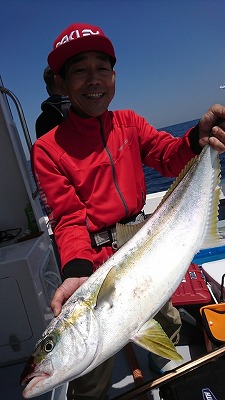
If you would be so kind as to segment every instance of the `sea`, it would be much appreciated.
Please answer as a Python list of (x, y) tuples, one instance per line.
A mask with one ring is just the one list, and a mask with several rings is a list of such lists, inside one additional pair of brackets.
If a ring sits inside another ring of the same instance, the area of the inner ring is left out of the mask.
[[(144, 166), (143, 165), (144, 174), (145, 174), (147, 194), (154, 193), (154, 192), (163, 191), (167, 190), (175, 178), (166, 178), (164, 177), (154, 169)], [(197, 119), (173, 125), (157, 129), (161, 131), (161, 130), (166, 131), (172, 134), (173, 136), (178, 137), (182, 136), (187, 130), (194, 126), (198, 123), (199, 119)], [(221, 178), (225, 178), (225, 153), (220, 156), (221, 170)]]

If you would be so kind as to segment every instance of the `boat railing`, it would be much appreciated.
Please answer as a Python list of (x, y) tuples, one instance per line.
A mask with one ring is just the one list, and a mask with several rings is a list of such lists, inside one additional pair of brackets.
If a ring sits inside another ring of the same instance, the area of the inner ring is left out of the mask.
[(21, 125), (24, 136), (29, 152), (30, 152), (32, 145), (31, 137), (30, 136), (26, 121), (23, 111), (22, 107), (17, 97), (8, 89), (3, 86), (0, 86), (0, 92), (1, 92), (9, 96), (13, 101), (17, 110)]
[[(32, 145), (32, 141), (29, 132), (23, 110), (20, 102), (14, 93), (5, 87), (1, 85), (0, 88), (0, 92), (10, 97), (12, 100), (16, 108), (20, 122), (22, 130), (23, 135), (30, 154), (31, 149)], [(37, 187), (35, 187), (32, 193), (32, 198), (34, 199), (38, 196), (38, 191)], [(2, 81), (0, 76), (0, 84), (2, 84)], [(10, 107), (9, 108), (9, 109), (12, 115), (12, 113)], [(8, 104), (7, 98), (6, 96), (6, 100)]]

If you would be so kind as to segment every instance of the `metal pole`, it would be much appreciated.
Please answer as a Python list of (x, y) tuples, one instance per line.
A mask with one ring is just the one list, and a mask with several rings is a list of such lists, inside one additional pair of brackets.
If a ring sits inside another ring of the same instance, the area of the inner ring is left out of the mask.
[(8, 95), (13, 101), (16, 107), (18, 113), (22, 128), (23, 132), (29, 151), (30, 152), (32, 145), (32, 143), (27, 125), (23, 111), (20, 103), (16, 96), (8, 89), (2, 86), (0, 86), (0, 92), (1, 92)]

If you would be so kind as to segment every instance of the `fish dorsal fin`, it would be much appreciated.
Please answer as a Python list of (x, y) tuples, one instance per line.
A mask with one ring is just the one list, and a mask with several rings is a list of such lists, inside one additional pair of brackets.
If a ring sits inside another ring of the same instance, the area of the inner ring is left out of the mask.
[(173, 360), (182, 360), (182, 356), (178, 353), (174, 345), (164, 331), (159, 323), (156, 320), (152, 319), (147, 321), (135, 335), (132, 339), (133, 342), (149, 351), (168, 359)]
[(157, 211), (159, 207), (163, 204), (170, 195), (182, 180), (184, 177), (193, 166), (196, 162), (196, 160), (200, 157), (197, 155), (190, 160), (182, 170), (178, 176), (173, 182), (166, 192), (158, 206), (155, 211)]
[(146, 221), (142, 221), (142, 222), (135, 224), (130, 224), (132, 225), (127, 224), (123, 224), (117, 223), (116, 226), (117, 247), (118, 248), (119, 248), (129, 240), (142, 228)]

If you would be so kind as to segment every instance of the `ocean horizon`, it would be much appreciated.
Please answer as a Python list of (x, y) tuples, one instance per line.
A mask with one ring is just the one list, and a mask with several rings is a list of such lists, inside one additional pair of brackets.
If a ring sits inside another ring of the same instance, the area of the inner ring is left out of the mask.
[[(176, 178), (167, 178), (163, 177), (160, 173), (153, 169), (143, 165), (144, 174), (145, 174), (147, 194), (153, 193), (155, 192), (164, 191), (168, 189), (174, 180)], [(161, 128), (157, 129), (166, 131), (170, 133), (174, 136), (179, 137), (183, 135), (187, 130), (194, 126), (198, 123), (199, 119), (188, 121), (166, 127)], [(225, 154), (220, 155), (221, 169), (221, 177), (225, 177)]]

